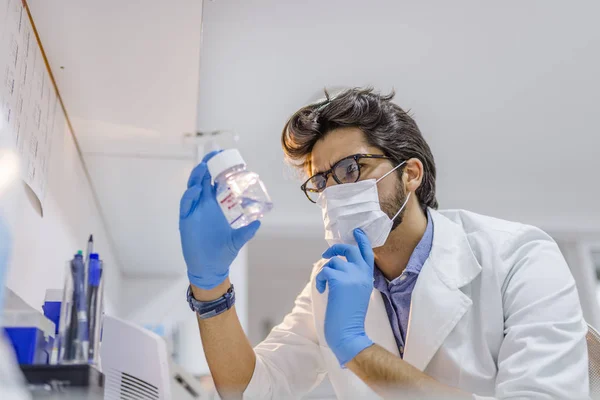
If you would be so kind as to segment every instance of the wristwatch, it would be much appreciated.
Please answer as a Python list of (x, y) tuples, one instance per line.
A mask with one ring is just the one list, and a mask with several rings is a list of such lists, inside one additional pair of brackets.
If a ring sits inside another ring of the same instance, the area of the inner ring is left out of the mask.
[(191, 286), (188, 286), (187, 293), (187, 300), (191, 310), (196, 312), (200, 319), (207, 319), (218, 315), (230, 309), (235, 303), (235, 293), (233, 283), (226, 293), (218, 299), (206, 302), (195, 299), (192, 293)]

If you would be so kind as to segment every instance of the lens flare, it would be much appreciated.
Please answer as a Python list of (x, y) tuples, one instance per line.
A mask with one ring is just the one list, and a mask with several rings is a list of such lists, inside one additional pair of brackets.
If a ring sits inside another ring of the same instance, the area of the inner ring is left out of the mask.
[(18, 178), (19, 174), (19, 158), (15, 152), (11, 150), (4, 149), (0, 149), (0, 198), (11, 184)]

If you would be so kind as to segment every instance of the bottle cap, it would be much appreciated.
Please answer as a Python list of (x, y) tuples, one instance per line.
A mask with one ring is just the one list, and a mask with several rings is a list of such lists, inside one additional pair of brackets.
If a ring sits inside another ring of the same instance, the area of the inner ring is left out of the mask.
[(98, 253), (91, 253), (90, 255), (90, 259), (92, 259), (99, 260), (99, 256)]
[(220, 174), (225, 171), (237, 165), (246, 165), (246, 164), (240, 153), (237, 149), (227, 149), (217, 154), (210, 159), (207, 163), (208, 169), (212, 177), (215, 178)]

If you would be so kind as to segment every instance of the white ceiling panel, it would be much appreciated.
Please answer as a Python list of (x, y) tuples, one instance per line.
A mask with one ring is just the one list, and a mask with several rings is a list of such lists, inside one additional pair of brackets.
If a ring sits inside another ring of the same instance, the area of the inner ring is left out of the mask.
[[(166, 2), (158, 0), (108, 0), (102, 1), (58, 0), (28, 0), (44, 47), (70, 116), (82, 119), (102, 121), (157, 131), (164, 135), (176, 135), (195, 129), (198, 87), (198, 69), (200, 53), (202, 2), (197, 0), (179, 0)], [(75, 126), (78, 135), (86, 135)]]

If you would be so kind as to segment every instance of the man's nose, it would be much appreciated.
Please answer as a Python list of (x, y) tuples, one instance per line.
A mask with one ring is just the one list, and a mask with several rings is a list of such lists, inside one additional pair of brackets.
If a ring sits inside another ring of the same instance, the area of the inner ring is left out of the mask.
[(332, 173), (327, 177), (326, 188), (334, 185), (338, 184), (335, 180)]

